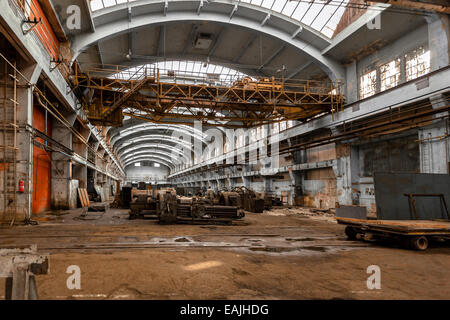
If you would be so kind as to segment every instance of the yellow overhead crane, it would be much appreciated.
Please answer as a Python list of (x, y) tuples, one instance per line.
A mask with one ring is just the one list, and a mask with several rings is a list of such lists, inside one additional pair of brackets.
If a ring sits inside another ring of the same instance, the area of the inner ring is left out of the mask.
[[(309, 80), (289, 80), (270, 78), (256, 78), (246, 77), (227, 83), (205, 79), (177, 81), (162, 80), (159, 69), (144, 70), (139, 74), (126, 79), (110, 76), (117, 73), (117, 69), (94, 69), (81, 73), (76, 69), (75, 75), (70, 78), (74, 89), (77, 93), (89, 92), (83, 99), (88, 118), (93, 125), (121, 127), (125, 115), (154, 123), (173, 124), (192, 124), (194, 119), (206, 126), (218, 126), (228, 128), (249, 128), (289, 120), (306, 120), (321, 114), (337, 112), (343, 108), (344, 99), (340, 85), (325, 82)], [(173, 75), (173, 71), (166, 74)]]

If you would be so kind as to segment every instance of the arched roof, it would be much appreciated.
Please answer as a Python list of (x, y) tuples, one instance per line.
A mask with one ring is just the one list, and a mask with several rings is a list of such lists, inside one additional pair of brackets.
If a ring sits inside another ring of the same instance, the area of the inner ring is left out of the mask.
[[(252, 6), (264, 8), (273, 13), (277, 13), (285, 16), (309, 26), (315, 30), (330, 38), (333, 34), (340, 19), (344, 12), (349, 0), (338, 0), (334, 1), (324, 0), (309, 1), (269, 0), (239, 0), (230, 2), (238, 5), (245, 3)], [(93, 12), (106, 8), (115, 6), (129, 2), (135, 2), (138, 0), (91, 0), (90, 3)], [(204, 5), (203, 1), (199, 1)]]
[[(161, 74), (165, 82), (173, 80), (168, 71), (176, 71), (177, 81), (204, 81), (215, 74), (217, 81), (232, 83), (237, 78), (245, 76), (282, 76), (286, 78), (316, 78), (327, 77), (332, 80), (343, 79), (345, 75), (343, 66), (321, 52), (331, 44), (330, 39), (345, 9), (348, 0), (291, 1), (287, 0), (137, 0), (92, 0), (91, 30), (74, 34), (71, 42), (73, 59), (77, 60), (82, 69), (88, 69), (91, 65), (102, 66), (110, 64), (124, 66), (121, 72), (112, 76), (120, 78), (128, 78), (146, 66), (163, 70)], [(114, 150), (125, 167), (137, 162), (149, 160), (158, 162), (172, 169), (187, 160), (183, 150), (191, 150), (195, 142), (199, 142), (203, 150), (208, 142), (203, 131), (182, 124), (178, 125), (154, 124), (135, 119), (126, 119), (122, 128), (112, 128), (108, 130)], [(204, 47), (194, 44), (200, 34), (210, 36), (211, 43)], [(179, 138), (186, 135), (189, 141)]]
[[(73, 60), (93, 46), (128, 33), (136, 34), (143, 31), (147, 28), (159, 26), (164, 30), (160, 31), (165, 36), (165, 28), (170, 24), (176, 23), (183, 24), (178, 31), (179, 36), (185, 31), (189, 34), (187, 43), (193, 41), (189, 37), (195, 36), (188, 26), (193, 23), (206, 23), (210, 26), (215, 25), (220, 25), (225, 28), (236, 27), (244, 30), (251, 35), (248, 39), (239, 39), (240, 35), (236, 32), (234, 37), (230, 36), (224, 42), (241, 42), (243, 48), (252, 46), (256, 42), (254, 36), (260, 36), (278, 41), (280, 47), (284, 46), (303, 55), (308, 60), (322, 69), (332, 80), (345, 78), (343, 67), (331, 58), (322, 55), (321, 51), (330, 43), (330, 39), (322, 33), (313, 28), (315, 21), (323, 21), (332, 11), (333, 5), (324, 6), (322, 2), (310, 5), (306, 15), (300, 20), (296, 19), (297, 13), (303, 10), (304, 3), (295, 1), (296, 9), (288, 16), (292, 3), (287, 3), (283, 9), (273, 10), (264, 6), (250, 3), (224, 0), (207, 1), (175, 0), (171, 1), (155, 0), (139, 0), (128, 2), (120, 3), (94, 12), (92, 18), (95, 31), (78, 34), (73, 38), (72, 45)], [(174, 46), (179, 43), (178, 39), (168, 40), (160, 34), (158, 38), (159, 47), (153, 56), (178, 57), (187, 53), (205, 56), (204, 52), (191, 52), (182, 49), (178, 50), (169, 50), (169, 46)], [(232, 63), (242, 63), (240, 55), (232, 57), (224, 56), (223, 60)], [(219, 39), (221, 35), (218, 31), (214, 36)], [(146, 36), (151, 39), (150, 32), (145, 32)], [(336, 21), (336, 17), (331, 16), (330, 21)], [(296, 67), (291, 67), (293, 73)], [(136, 52), (130, 48), (132, 54)], [(338, 6), (338, 12), (342, 11)], [(313, 23), (309, 27), (308, 22)], [(278, 5), (272, 8), (279, 8)]]

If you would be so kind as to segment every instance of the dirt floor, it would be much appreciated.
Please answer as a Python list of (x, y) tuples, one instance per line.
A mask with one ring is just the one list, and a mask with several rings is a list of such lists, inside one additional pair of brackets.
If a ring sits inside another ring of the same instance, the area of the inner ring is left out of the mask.
[[(344, 226), (338, 225), (332, 215), (299, 208), (282, 208), (259, 214), (248, 214), (244, 220), (233, 226), (222, 226), (158, 225), (154, 220), (128, 220), (127, 210), (110, 209), (107, 213), (90, 213), (84, 218), (80, 216), (81, 211), (55, 212), (37, 218), (39, 226), (0, 227), (0, 247), (12, 247), (35, 244), (42, 253), (50, 253), (50, 274), (36, 277), (40, 299), (450, 299), (450, 244), (446, 243), (435, 244), (425, 252), (407, 250), (395, 245), (348, 241), (344, 234)], [(367, 267), (375, 264), (381, 268), (381, 290), (371, 290), (367, 289)], [(67, 268), (73, 265), (79, 266), (81, 271), (81, 290), (68, 290), (66, 283), (68, 277)], [(0, 287), (4, 288), (4, 280), (0, 280)]]

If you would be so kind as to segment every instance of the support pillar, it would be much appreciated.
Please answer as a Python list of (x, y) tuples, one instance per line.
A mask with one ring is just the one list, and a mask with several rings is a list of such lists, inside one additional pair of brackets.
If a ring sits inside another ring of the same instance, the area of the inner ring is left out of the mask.
[(350, 205), (353, 203), (352, 196), (352, 168), (351, 149), (349, 145), (336, 145), (337, 160), (336, 165), (333, 166), (333, 170), (336, 177), (337, 191), (337, 200), (340, 205)]
[[(51, 184), (51, 200), (52, 208), (64, 210), (73, 209), (77, 207), (77, 189), (79, 186), (78, 180), (73, 180), (72, 168), (73, 164), (71, 160), (66, 156), (59, 153), (56, 152), (52, 153)], [(70, 149), (73, 149), (72, 138), (72, 133), (69, 129), (56, 119), (53, 119), (52, 126), (52, 138), (63, 145)], [(76, 119), (76, 114), (65, 114), (65, 118), (73, 125)]]

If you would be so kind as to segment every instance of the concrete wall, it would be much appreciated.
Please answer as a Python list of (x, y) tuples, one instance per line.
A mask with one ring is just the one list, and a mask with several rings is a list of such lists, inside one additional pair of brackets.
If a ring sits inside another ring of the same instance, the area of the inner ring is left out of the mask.
[[(350, 103), (356, 102), (359, 98), (360, 82), (360, 76), (368, 71), (376, 68), (397, 58), (401, 58), (401, 69), (404, 70), (404, 58), (405, 54), (421, 46), (429, 47), (429, 26), (425, 24), (421, 26), (393, 42), (385, 46), (371, 54), (351, 63), (351, 64), (346, 67), (346, 80), (347, 84), (346, 89), (347, 102)], [(434, 65), (433, 61), (438, 57), (432, 54), (431, 56), (432, 64), (431, 62), (432, 70), (433, 71), (437, 69)], [(405, 82), (405, 76), (403, 70), (400, 79), (400, 83)], [(378, 86), (377, 90), (379, 93), (379, 85), (380, 75), (378, 70), (377, 78), (378, 80)]]
[(360, 75), (365, 72), (369, 68), (380, 66), (397, 58), (402, 58), (407, 53), (421, 46), (428, 46), (428, 25), (425, 24), (414, 30), (412, 30), (407, 34), (393, 42), (383, 47), (372, 54), (363, 58), (357, 62), (357, 74)]

